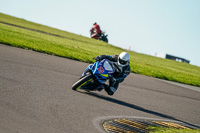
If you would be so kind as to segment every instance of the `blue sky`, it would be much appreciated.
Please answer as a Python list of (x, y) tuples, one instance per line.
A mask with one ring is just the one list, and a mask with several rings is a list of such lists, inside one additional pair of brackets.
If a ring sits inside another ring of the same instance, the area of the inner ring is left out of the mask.
[(141, 53), (152, 55), (166, 53), (190, 60), (193, 65), (200, 66), (200, 0), (0, 0), (0, 12), (3, 13), (21, 18), (67, 31), (84, 36), (89, 37), (89, 31), (95, 21), (100, 25), (101, 29), (108, 34), (109, 43), (116, 46), (126, 49), (132, 48), (131, 50)]

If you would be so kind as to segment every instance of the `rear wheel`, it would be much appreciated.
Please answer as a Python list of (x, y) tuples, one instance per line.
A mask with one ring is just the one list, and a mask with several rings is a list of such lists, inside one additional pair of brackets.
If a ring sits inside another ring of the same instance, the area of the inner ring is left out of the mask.
[(91, 74), (90, 74), (88, 75), (87, 75), (79, 80), (77, 82), (72, 85), (72, 90), (77, 90), (81, 88), (81, 86), (82, 86), (86, 84), (91, 81), (92, 81), (93, 78)]
[(106, 36), (103, 41), (107, 43), (108, 43), (108, 40)]

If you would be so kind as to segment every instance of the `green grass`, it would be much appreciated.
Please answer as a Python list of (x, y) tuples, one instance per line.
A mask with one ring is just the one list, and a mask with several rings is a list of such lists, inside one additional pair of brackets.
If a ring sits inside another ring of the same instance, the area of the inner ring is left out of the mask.
[(200, 129), (177, 129), (171, 128), (157, 127), (149, 127), (150, 132), (148, 133), (200, 133)]
[[(67, 32), (46, 26), (34, 23), (21, 19), (10, 16), (0, 13), (0, 22), (4, 22), (24, 27), (29, 28), (29, 29), (26, 29), (18, 27), (0, 23), (0, 43), (2, 43), (13, 46), (36, 51), (67, 58), (81, 61), (86, 62), (95, 62), (92, 58), (98, 55), (106, 54), (107, 55), (118, 54), (125, 50), (103, 42)], [(196, 86), (200, 86), (200, 67), (195, 66), (185, 63), (178, 62), (166, 59), (159, 58), (143, 54), (138, 53), (131, 51), (127, 51), (131, 57), (131, 71), (135, 73), (149, 76), (167, 80), (188, 84)], [(46, 34), (46, 33), (50, 33), (58, 36), (54, 36)], [(36, 31), (29, 30), (31, 29), (38, 30)], [(42, 33), (37, 31), (46, 32)]]

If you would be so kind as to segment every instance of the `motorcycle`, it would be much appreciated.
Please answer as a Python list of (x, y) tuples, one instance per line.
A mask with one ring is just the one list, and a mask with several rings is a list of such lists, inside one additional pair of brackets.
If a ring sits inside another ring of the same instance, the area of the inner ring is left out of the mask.
[(96, 33), (95, 32), (93, 29), (93, 27), (90, 31), (91, 38), (95, 38), (96, 39), (101, 40), (108, 43), (108, 39), (107, 36), (109, 36), (104, 33), (106, 32), (100, 32), (102, 33), (98, 36), (92, 37), (92, 35)]
[(72, 90), (78, 91), (80, 89), (88, 91), (96, 91), (96, 90), (100, 91), (104, 88), (103, 87), (102, 85), (106, 83), (107, 80), (112, 77), (114, 73), (117, 69), (120, 70), (115, 63), (113, 63), (106, 59), (103, 59), (105, 60), (95, 62), (95, 63), (88, 66), (83, 73), (81, 78), (76, 82), (72, 85)]

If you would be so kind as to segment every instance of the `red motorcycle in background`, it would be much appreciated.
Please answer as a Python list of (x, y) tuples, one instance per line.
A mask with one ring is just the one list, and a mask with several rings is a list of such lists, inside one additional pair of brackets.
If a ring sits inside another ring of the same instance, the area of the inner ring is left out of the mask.
[(105, 32), (102, 32), (97, 34), (93, 28), (90, 30), (90, 34), (91, 38), (93, 38), (104, 41), (104, 42), (108, 43), (108, 39), (107, 36), (109, 35), (105, 35)]

